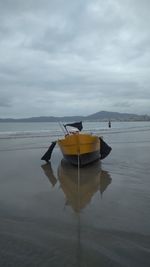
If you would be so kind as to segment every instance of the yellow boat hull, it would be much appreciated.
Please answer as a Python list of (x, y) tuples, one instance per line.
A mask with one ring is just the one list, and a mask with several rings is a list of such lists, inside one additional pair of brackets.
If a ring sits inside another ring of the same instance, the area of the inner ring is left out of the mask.
[(100, 159), (100, 141), (99, 137), (88, 134), (74, 133), (76, 134), (70, 134), (65, 136), (65, 138), (57, 141), (58, 144), (60, 148), (65, 159), (67, 159), (71, 163), (75, 165), (79, 165), (78, 164), (81, 166), (86, 165), (99, 159)]

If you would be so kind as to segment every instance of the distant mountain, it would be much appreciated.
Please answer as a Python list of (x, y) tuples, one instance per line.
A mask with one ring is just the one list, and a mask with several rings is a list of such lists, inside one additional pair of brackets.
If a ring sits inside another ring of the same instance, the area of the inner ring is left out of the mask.
[(111, 112), (105, 111), (102, 111), (95, 113), (86, 117), (89, 120), (94, 120), (105, 121), (109, 120), (118, 121), (145, 121), (150, 120), (150, 116), (146, 115), (140, 115), (127, 113)]
[(62, 117), (46, 116), (36, 117), (26, 118), (14, 119), (12, 118), (0, 119), (0, 122), (60, 122), (58, 121), (65, 122), (84, 121), (109, 121), (107, 120), (116, 121), (150, 121), (150, 116), (146, 115), (141, 115), (126, 113), (113, 112), (103, 111), (99, 111), (99, 112), (86, 116), (66, 116)]

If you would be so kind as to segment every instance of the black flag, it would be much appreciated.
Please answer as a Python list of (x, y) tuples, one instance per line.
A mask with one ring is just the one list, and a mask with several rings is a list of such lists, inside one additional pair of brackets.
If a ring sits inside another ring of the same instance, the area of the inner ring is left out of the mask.
[(82, 121), (78, 122), (69, 124), (66, 124), (64, 125), (65, 129), (67, 125), (68, 126), (74, 127), (78, 129), (80, 132), (83, 128), (82, 123)]

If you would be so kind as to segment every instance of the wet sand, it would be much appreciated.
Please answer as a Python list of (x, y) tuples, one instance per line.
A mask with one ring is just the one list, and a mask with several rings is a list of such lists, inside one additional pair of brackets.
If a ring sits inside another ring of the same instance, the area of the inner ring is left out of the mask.
[[(68, 166), (63, 162), (61, 163), (62, 156), (57, 146), (53, 153), (51, 164), (46, 164), (40, 160), (46, 148), (42, 148), (25, 149), (25, 144), (20, 146), (20, 140), (16, 140), (14, 145), (12, 140), (8, 147), (13, 149), (4, 149), (0, 151), (0, 262), (0, 266), (18, 266), (23, 267), (30, 266), (32, 267), (65, 266), (116, 266), (146, 267), (150, 266), (150, 168), (150, 139), (148, 133), (127, 134), (106, 136), (105, 140), (112, 146), (112, 152), (108, 158), (80, 171), (80, 180), (78, 180), (77, 168)], [(14, 147), (18, 144), (18, 150)]]

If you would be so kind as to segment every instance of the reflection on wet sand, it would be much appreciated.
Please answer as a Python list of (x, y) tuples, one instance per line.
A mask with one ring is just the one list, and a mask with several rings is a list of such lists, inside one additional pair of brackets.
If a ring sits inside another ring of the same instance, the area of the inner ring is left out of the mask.
[[(103, 193), (111, 182), (111, 178), (108, 172), (101, 169), (101, 165), (99, 161), (92, 164), (83, 168), (78, 169), (77, 167), (70, 165), (67, 161), (63, 160), (62, 160), (60, 165), (58, 168), (58, 178), (62, 189), (66, 197), (66, 205), (70, 205), (76, 213), (77, 212), (86, 207), (91, 200), (95, 193), (99, 191), (101, 195), (101, 197)], [(42, 167), (46, 175), (53, 186), (56, 184), (57, 180), (53, 173), (53, 171), (50, 163), (45, 163), (47, 164), (42, 165)]]
[(41, 166), (44, 171), (45, 175), (47, 176), (49, 180), (52, 185), (52, 186), (56, 186), (55, 185), (57, 182), (57, 180), (55, 176), (54, 175), (51, 165), (50, 161), (49, 163), (47, 163)]

